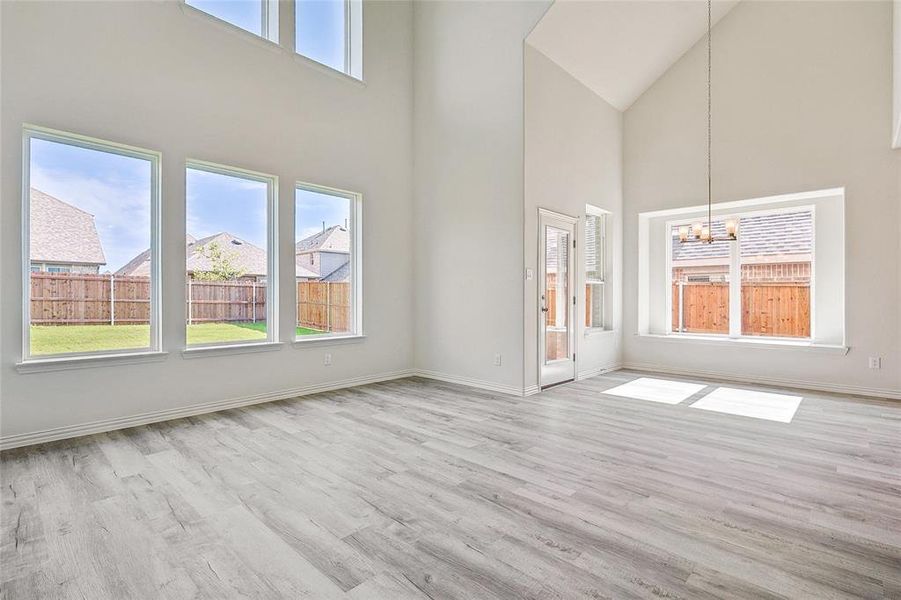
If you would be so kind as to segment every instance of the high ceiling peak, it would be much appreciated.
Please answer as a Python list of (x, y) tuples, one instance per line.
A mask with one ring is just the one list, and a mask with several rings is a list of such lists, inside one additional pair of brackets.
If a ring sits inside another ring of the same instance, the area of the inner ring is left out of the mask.
[[(617, 109), (625, 110), (687, 51), (706, 34), (706, 0), (557, 0), (528, 37), (527, 42), (555, 62)], [(736, 6), (739, 0), (714, 0), (712, 10), (714, 23)]]

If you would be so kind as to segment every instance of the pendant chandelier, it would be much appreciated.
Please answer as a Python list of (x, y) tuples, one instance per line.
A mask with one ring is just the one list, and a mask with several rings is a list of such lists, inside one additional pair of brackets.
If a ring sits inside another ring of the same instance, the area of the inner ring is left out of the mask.
[(737, 241), (737, 222), (734, 218), (725, 221), (725, 236), (719, 238), (713, 234), (712, 225), (712, 186), (711, 163), (712, 132), (711, 123), (711, 64), (712, 60), (711, 45), (712, 15), (712, 0), (707, 0), (707, 165), (707, 202), (708, 208), (706, 225), (703, 221), (694, 222), (691, 226), (685, 225), (679, 227), (679, 237), (680, 243), (693, 242), (712, 243), (718, 241)]

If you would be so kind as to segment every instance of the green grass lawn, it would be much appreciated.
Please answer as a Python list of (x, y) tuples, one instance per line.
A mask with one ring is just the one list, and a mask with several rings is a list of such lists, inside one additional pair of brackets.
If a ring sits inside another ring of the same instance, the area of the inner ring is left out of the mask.
[[(31, 354), (36, 355), (144, 348), (149, 346), (149, 325), (87, 325), (41, 326), (31, 326)], [(212, 323), (192, 324), (187, 327), (187, 341), (189, 345), (199, 345), (239, 341), (257, 341), (266, 339), (266, 323)], [(295, 332), (298, 336), (319, 334), (324, 332), (309, 328), (297, 327)]]

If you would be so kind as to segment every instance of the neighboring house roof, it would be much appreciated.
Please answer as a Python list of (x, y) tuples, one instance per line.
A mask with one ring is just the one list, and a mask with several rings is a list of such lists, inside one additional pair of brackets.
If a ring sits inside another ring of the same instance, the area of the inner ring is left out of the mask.
[(296, 253), (308, 253), (314, 251), (350, 252), (350, 242), (348, 230), (341, 226), (332, 226), (324, 230), (301, 240), (296, 243)]
[(242, 270), (244, 276), (265, 276), (267, 272), (267, 259), (265, 250), (227, 232), (222, 232), (199, 239), (192, 243), (187, 244), (187, 272), (209, 271), (212, 267), (211, 261), (203, 251), (211, 244), (218, 244), (225, 255), (230, 257), (232, 265), (237, 269)]
[[(763, 255), (772, 256), (803, 255), (812, 253), (813, 229), (812, 213), (808, 210), (795, 212), (742, 217), (739, 224), (739, 239), (741, 253), (746, 256), (756, 256)], [(696, 242), (686, 243), (678, 243), (678, 229), (673, 234), (673, 261), (683, 261), (705, 259), (724, 259), (729, 257), (729, 242), (717, 242), (710, 244)], [(725, 236), (725, 222), (715, 220), (713, 226), (714, 236)]]
[[(206, 271), (211, 268), (210, 260), (203, 252), (203, 248), (212, 243), (217, 243), (226, 254), (232, 257), (232, 264), (237, 268), (243, 270), (245, 276), (264, 276), (267, 270), (266, 251), (227, 232), (221, 232), (201, 239), (197, 239), (190, 235), (186, 236), (187, 272)], [(145, 250), (116, 272), (116, 275), (141, 276), (150, 276), (150, 250)]]
[[(212, 243), (218, 243), (222, 250), (233, 257), (232, 264), (237, 268), (243, 270), (245, 276), (265, 276), (267, 271), (266, 251), (227, 232), (222, 232), (200, 239), (186, 235), (187, 272), (208, 271), (211, 267), (209, 258), (203, 253), (202, 249)], [(116, 272), (119, 276), (150, 276), (150, 250), (145, 250)], [(296, 256), (295, 273), (296, 277), (319, 279), (320, 275), (302, 264), (303, 258)]]
[(334, 283), (349, 281), (350, 275), (350, 260), (346, 262), (326, 276), (322, 277), (320, 281)]
[(105, 265), (106, 261), (97, 229), (94, 220), (94, 216), (74, 206), (31, 187), (30, 194), (30, 261), (42, 262)]

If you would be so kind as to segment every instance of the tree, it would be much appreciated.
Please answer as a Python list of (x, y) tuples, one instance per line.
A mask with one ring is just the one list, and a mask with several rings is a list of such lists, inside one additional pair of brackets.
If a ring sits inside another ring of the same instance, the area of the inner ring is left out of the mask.
[(200, 248), (200, 254), (209, 260), (209, 270), (195, 270), (194, 275), (194, 280), (205, 281), (222, 281), (235, 280), (240, 278), (246, 273), (245, 269), (235, 266), (234, 261), (237, 257), (237, 253), (228, 253), (223, 250), (219, 243), (214, 241), (205, 245)]

